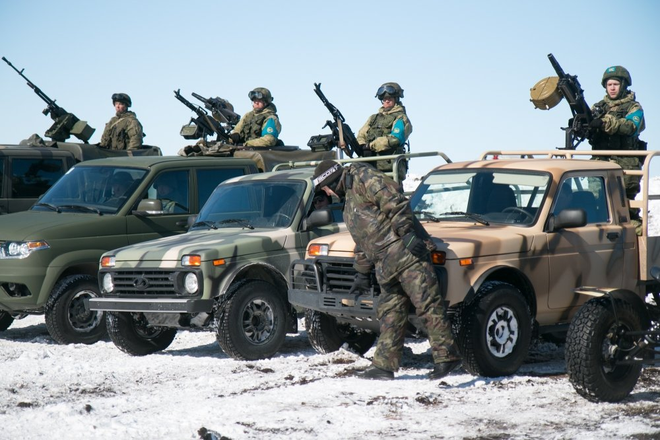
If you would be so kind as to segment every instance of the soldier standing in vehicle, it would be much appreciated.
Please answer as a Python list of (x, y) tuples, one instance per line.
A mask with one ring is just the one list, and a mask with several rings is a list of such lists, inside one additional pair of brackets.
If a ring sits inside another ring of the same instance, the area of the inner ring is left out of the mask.
[(142, 147), (144, 134), (142, 125), (138, 120), (135, 113), (127, 109), (132, 106), (131, 98), (126, 93), (114, 93), (112, 96), (112, 101), (116, 111), (116, 114), (106, 125), (100, 141), (99, 147), (117, 150), (138, 149)]
[[(405, 144), (412, 131), (412, 126), (407, 116), (405, 107), (400, 103), (404, 95), (403, 90), (397, 82), (387, 82), (380, 86), (377, 91), (376, 97), (381, 101), (382, 105), (376, 114), (371, 115), (365, 124), (359, 131), (356, 137), (360, 145), (362, 145), (365, 156), (379, 156), (405, 153)], [(377, 168), (384, 172), (391, 172), (393, 168), (393, 161), (389, 160), (377, 161)], [(404, 160), (400, 164), (398, 172), (400, 183), (405, 179), (407, 171), (407, 164)]]
[[(627, 69), (621, 66), (613, 66), (606, 69), (601, 82), (606, 91), (604, 99), (594, 105), (591, 110), (597, 117), (590, 123), (590, 127), (597, 130), (590, 140), (593, 150), (646, 150), (646, 142), (639, 140), (639, 133), (645, 129), (644, 113), (641, 106), (636, 100), (635, 93), (627, 89), (632, 85), (631, 76)], [(623, 169), (632, 170), (638, 170), (642, 168), (638, 157), (630, 156), (593, 156), (597, 160), (610, 160), (620, 165)], [(633, 200), (640, 190), (640, 176), (625, 175), (624, 182), (628, 199)], [(630, 209), (631, 221), (641, 227), (641, 220), (639, 209)]]
[(377, 314), (380, 324), (380, 334), (371, 367), (358, 375), (363, 378), (388, 380), (392, 379), (400, 364), (408, 319), (409, 304), (413, 303), (427, 330), (435, 367), (429, 374), (429, 379), (441, 379), (462, 364), (453, 340), (450, 321), (446, 319), (441, 289), (428, 253), (436, 247), (425, 230), (413, 215), (408, 201), (401, 192), (397, 182), (367, 164), (355, 163), (344, 168), (336, 161), (326, 160), (320, 163), (315, 170), (313, 181), (316, 191), (322, 190), (329, 195), (345, 198), (344, 221), (356, 244), (354, 268), (358, 271), (349, 293), (358, 293), (371, 287), (371, 273), (373, 268), (381, 290), (379, 298)]
[(258, 87), (248, 93), (248, 97), (252, 102), (253, 110), (245, 114), (231, 132), (230, 137), (230, 142), (236, 145), (241, 145), (249, 147), (272, 147), (278, 145), (278, 139), (281, 129), (276, 107), (273, 103), (273, 98), (270, 91), (266, 88)]

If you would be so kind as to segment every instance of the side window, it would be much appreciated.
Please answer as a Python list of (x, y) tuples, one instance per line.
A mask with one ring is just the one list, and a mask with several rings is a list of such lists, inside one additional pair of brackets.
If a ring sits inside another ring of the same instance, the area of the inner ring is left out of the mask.
[(162, 173), (158, 176), (153, 184), (149, 189), (149, 197), (161, 200), (164, 213), (189, 213), (189, 181), (188, 176), (189, 172), (184, 170), (178, 171), (171, 171)]
[(37, 198), (46, 192), (64, 173), (63, 161), (60, 159), (16, 158), (11, 161), (12, 198)]
[(197, 170), (198, 194), (198, 207), (201, 208), (206, 202), (211, 194), (220, 183), (226, 180), (235, 177), (245, 175), (244, 169), (240, 168), (221, 168), (219, 169), (209, 169)]
[(587, 215), (587, 223), (602, 223), (606, 222), (610, 219), (606, 198), (604, 180), (601, 176), (587, 176), (566, 178), (560, 185), (559, 191), (553, 212), (555, 215), (564, 209), (583, 209)]
[(3, 186), (4, 182), (5, 166), (4, 162), (5, 162), (4, 158), (0, 157), (0, 197), (2, 197), (4, 193)]

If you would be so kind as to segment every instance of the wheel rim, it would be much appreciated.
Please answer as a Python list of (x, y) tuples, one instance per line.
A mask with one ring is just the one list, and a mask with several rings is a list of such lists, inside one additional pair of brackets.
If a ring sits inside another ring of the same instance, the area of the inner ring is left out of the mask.
[(602, 370), (605, 375), (613, 379), (624, 377), (632, 366), (626, 365), (617, 365), (617, 360), (625, 358), (625, 352), (631, 348), (635, 344), (623, 340), (622, 338), (618, 337), (619, 332), (631, 330), (626, 326), (617, 326), (616, 324), (611, 326), (608, 330), (601, 346), (602, 360)]
[(81, 332), (89, 332), (97, 328), (101, 321), (102, 317), (102, 313), (94, 311), (87, 310), (84, 303), (84, 299), (96, 298), (97, 294), (91, 290), (83, 290), (76, 293), (70, 303), (68, 316), (71, 327), (75, 330)]
[(260, 300), (254, 300), (247, 304), (243, 312), (243, 330), (247, 339), (254, 344), (258, 345), (267, 342), (274, 332), (275, 322), (274, 311), (266, 301)]
[(148, 340), (153, 339), (159, 336), (164, 331), (163, 329), (149, 326), (146, 320), (142, 314), (138, 316), (133, 315), (132, 318), (134, 322), (134, 329), (137, 334), (143, 339)]
[(502, 306), (494, 310), (489, 317), (486, 329), (486, 336), (487, 346), (490, 353), (497, 358), (501, 358), (505, 357), (513, 352), (519, 337), (518, 321), (512, 309), (508, 307)]

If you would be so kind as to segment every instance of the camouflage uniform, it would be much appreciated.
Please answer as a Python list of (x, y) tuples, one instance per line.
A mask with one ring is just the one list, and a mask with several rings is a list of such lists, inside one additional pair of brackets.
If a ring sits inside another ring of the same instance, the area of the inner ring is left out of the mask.
[[(412, 126), (406, 112), (405, 108), (402, 104), (398, 103), (388, 111), (381, 106), (377, 114), (371, 115), (356, 136), (358, 143), (365, 146), (378, 156), (405, 153), (404, 145), (412, 131)], [(387, 172), (392, 171), (393, 165), (391, 160), (377, 161), (377, 167), (380, 171)], [(401, 162), (401, 166), (399, 170), (399, 177), (400, 181), (404, 181), (407, 170), (407, 166), (406, 162)]]
[[(374, 265), (377, 280), (381, 288), (377, 313), (380, 323), (380, 335), (373, 361), (373, 365), (384, 370), (397, 371), (400, 363), (408, 318), (409, 303), (413, 304), (419, 317), (423, 320), (427, 330), (435, 364), (459, 358), (452, 350), (453, 340), (449, 322), (445, 317), (442, 293), (433, 266), (429, 260), (416, 257), (405, 247), (401, 237), (415, 228), (415, 220), (408, 201), (400, 191), (398, 183), (368, 165), (356, 163), (345, 167), (337, 190), (339, 195), (345, 191), (344, 220), (356, 244), (356, 257), (354, 266), (358, 272), (369, 273)], [(426, 242), (428, 250), (436, 248), (429, 238)]]
[(274, 147), (277, 143), (279, 134), (281, 131), (281, 125), (278, 118), (276, 106), (271, 102), (262, 110), (253, 110), (245, 114), (232, 131), (232, 133), (238, 133), (244, 141), (243, 145), (251, 147)]
[[(639, 139), (639, 133), (644, 130), (645, 124), (642, 106), (635, 99), (635, 94), (631, 91), (625, 91), (619, 99), (612, 99), (606, 95), (604, 99), (593, 106), (592, 111), (596, 112), (601, 111), (602, 126), (590, 140), (593, 150), (635, 150), (646, 149)], [(619, 164), (623, 169), (634, 170), (641, 170), (641, 165), (638, 157), (614, 156), (594, 156), (595, 160), (608, 160)], [(625, 175), (624, 182), (628, 199), (634, 200), (640, 190), (640, 176)], [(631, 209), (631, 219), (640, 220), (638, 209)]]
[(144, 134), (142, 126), (136, 117), (135, 113), (131, 111), (127, 111), (113, 117), (106, 125), (100, 141), (100, 146), (104, 148), (119, 150), (134, 149), (138, 149), (142, 146)]

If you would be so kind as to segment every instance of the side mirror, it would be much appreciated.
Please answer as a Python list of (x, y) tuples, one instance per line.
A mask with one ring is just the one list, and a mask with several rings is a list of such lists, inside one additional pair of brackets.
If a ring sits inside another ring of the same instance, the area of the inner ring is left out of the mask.
[(317, 227), (328, 225), (334, 222), (331, 210), (327, 208), (323, 208), (314, 211), (304, 220), (303, 227), (304, 230), (308, 230)]
[(548, 229), (550, 233), (562, 229), (586, 226), (587, 222), (587, 218), (585, 210), (580, 208), (581, 209), (566, 209), (561, 211), (556, 215), (551, 215), (548, 221)]
[(135, 215), (140, 216), (144, 216), (158, 214), (163, 214), (162, 200), (157, 199), (144, 199), (139, 202), (137, 209), (132, 212)]

